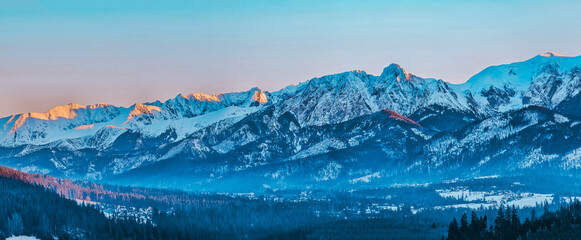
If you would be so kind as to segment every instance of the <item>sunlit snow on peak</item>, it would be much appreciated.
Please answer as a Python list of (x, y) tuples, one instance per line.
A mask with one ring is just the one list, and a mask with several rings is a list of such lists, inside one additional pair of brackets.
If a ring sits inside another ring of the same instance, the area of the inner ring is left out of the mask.
[(9, 133), (13, 133), (22, 126), (30, 119), (35, 119), (47, 121), (56, 121), (60, 119), (75, 119), (78, 115), (76, 111), (82, 109), (91, 109), (104, 108), (110, 105), (107, 104), (83, 105), (73, 103), (68, 103), (70, 104), (56, 106), (49, 110), (43, 113), (35, 112), (26, 113), (12, 116), (8, 122), (15, 120), (14, 124)]
[(548, 53), (539, 54), (539, 56), (546, 57), (566, 57), (566, 55), (559, 54), (554, 52), (546, 52)]
[(384, 76), (388, 76), (390, 75), (395, 76), (395, 77), (397, 81), (406, 80), (410, 80), (412, 75), (412, 74), (409, 73), (398, 64), (394, 63), (392, 63), (384, 69), (381, 75)]
[(180, 97), (192, 100), (193, 99), (204, 102), (204, 101), (215, 102), (219, 102), (221, 101), (219, 97), (221, 94), (212, 95), (198, 92), (196, 93), (186, 95), (182, 94), (179, 95)]
[(259, 90), (254, 91), (254, 93), (252, 97), (252, 101), (253, 100), (261, 104), (269, 102), (268, 101), (267, 96), (263, 90), (257, 89)]
[(155, 112), (161, 112), (161, 109), (157, 106), (141, 104), (138, 103), (134, 105), (134, 107), (129, 114), (127, 121), (128, 121), (134, 117), (144, 114), (151, 114)]

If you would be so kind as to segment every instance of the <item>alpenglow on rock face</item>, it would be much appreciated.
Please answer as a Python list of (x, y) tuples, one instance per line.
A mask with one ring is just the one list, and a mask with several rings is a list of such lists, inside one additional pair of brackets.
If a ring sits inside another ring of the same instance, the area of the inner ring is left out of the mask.
[[(140, 185), (174, 187), (186, 189), (232, 189), (274, 187), (334, 187), (382, 184), (398, 181), (418, 182), (455, 176), (476, 177), (483, 174), (511, 174), (542, 170), (556, 174), (569, 174), (581, 170), (581, 124), (581, 57), (569, 57), (547, 52), (522, 62), (488, 67), (462, 84), (450, 84), (440, 80), (415, 76), (396, 64), (388, 65), (378, 77), (362, 71), (352, 71), (316, 78), (272, 93), (256, 88), (243, 92), (212, 95), (200, 93), (181, 95), (163, 102), (137, 103), (127, 108), (103, 104), (85, 106), (74, 104), (58, 106), (44, 113), (25, 113), (0, 119), (0, 163), (27, 171), (49, 173), (53, 175), (134, 185), (137, 178)], [(369, 181), (353, 181), (363, 177)]]

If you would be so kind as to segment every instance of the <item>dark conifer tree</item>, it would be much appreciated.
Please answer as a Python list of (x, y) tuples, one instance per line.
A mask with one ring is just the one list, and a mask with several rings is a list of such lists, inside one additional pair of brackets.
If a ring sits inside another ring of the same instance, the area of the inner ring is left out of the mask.
[(465, 212), (461, 217), (460, 226), (460, 231), (463, 237), (467, 236), (469, 232), (468, 219), (468, 218)]

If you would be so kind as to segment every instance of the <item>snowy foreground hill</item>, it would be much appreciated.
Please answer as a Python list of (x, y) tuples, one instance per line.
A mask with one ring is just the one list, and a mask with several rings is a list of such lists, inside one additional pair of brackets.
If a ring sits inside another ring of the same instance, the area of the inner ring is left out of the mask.
[(152, 187), (168, 187), (192, 190), (258, 190), (272, 188), (352, 188), (382, 186), (395, 183), (420, 183), (455, 178), (473, 178), (490, 175), (512, 176), (533, 174), (580, 176), (581, 162), (581, 57), (569, 57), (547, 52), (522, 62), (488, 67), (462, 84), (450, 84), (441, 80), (415, 76), (396, 64), (390, 64), (378, 77), (358, 70), (316, 78), (272, 93), (255, 88), (243, 92), (212, 95), (200, 93), (177, 96), (164, 102), (138, 103), (126, 108), (103, 104), (85, 106), (74, 104), (58, 106), (44, 113), (25, 113), (0, 119), (0, 164), (15, 167), (28, 172), (38, 172), (64, 177)]
[(35, 237), (29, 236), (13, 236), (6, 239), (7, 240), (39, 240)]

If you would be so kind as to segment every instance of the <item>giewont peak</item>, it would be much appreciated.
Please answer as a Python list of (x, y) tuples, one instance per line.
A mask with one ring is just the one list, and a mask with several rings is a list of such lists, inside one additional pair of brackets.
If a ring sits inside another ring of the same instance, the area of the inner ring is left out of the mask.
[(386, 78), (391, 77), (395, 77), (397, 81), (406, 80), (410, 80), (412, 75), (412, 74), (409, 73), (399, 65), (394, 63), (393, 63), (388, 66), (384, 68), (382, 73), (381, 76)]

